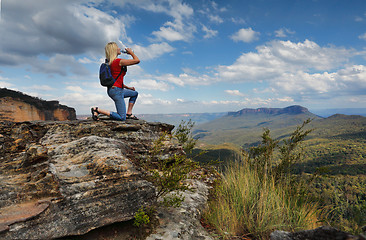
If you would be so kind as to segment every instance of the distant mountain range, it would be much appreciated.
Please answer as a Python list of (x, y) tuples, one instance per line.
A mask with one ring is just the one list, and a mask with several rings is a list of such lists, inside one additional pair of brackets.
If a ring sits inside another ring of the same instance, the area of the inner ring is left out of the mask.
[(196, 124), (196, 125), (201, 123), (208, 122), (221, 117), (229, 113), (225, 112), (220, 112), (218, 113), (192, 113), (170, 114), (137, 114), (138, 117), (149, 122), (162, 122), (172, 124), (176, 126), (178, 126), (182, 121), (186, 121), (186, 122), (190, 120)]
[(246, 108), (236, 112), (230, 112), (229, 111), (228, 116), (239, 116), (247, 114), (256, 114), (261, 113), (274, 115), (283, 114), (294, 114), (309, 113), (309, 110), (306, 108), (301, 106), (295, 105), (294, 106), (290, 106), (285, 108), (260, 108), (254, 109)]
[(366, 108), (334, 108), (330, 109), (312, 109), (311, 112), (320, 116), (324, 117), (328, 117), (332, 115), (338, 114), (349, 115), (360, 115), (366, 117)]
[(282, 111), (287, 111), (288, 114), (296, 114), (301, 113), (310, 112), (315, 115), (325, 118), (335, 114), (356, 115), (366, 116), (366, 108), (349, 108), (327, 109), (322, 109), (308, 110), (307, 108), (300, 106), (290, 106), (283, 108), (259, 108), (255, 109), (247, 108), (234, 112), (227, 112), (205, 113), (184, 113), (162, 114), (136, 114), (142, 119), (152, 122), (163, 122), (175, 125), (179, 125), (183, 121), (189, 121), (190, 119), (198, 125), (220, 118), (224, 116), (229, 115), (233, 116), (239, 114), (260, 112), (263, 113), (265, 112), (274, 114), (285, 113)]
[(241, 148), (248, 151), (250, 147), (257, 146), (262, 140), (263, 129), (268, 128), (272, 139), (280, 140), (288, 139), (292, 132), (307, 119), (313, 119), (305, 128), (307, 130), (312, 129), (313, 131), (304, 139), (304, 151), (305, 161), (297, 166), (297, 171), (314, 172), (319, 168), (326, 167), (327, 171), (332, 174), (344, 174), (357, 175), (366, 173), (366, 117), (358, 115), (353, 115), (335, 114), (326, 118), (321, 117), (312, 113), (305, 108), (300, 106), (292, 106), (284, 108), (271, 108), (243, 109), (239, 111), (230, 113), (221, 117), (194, 127), (194, 137), (199, 138), (198, 148), (208, 151), (199, 160), (206, 162), (217, 159), (224, 161), (231, 159)]
[[(138, 117), (149, 122), (163, 122), (171, 124), (178, 126), (182, 120), (187, 121), (191, 120), (197, 125), (205, 123), (224, 116), (229, 115), (235, 115), (252, 112), (261, 112), (272, 111), (272, 113), (283, 111), (288, 111), (289, 114), (294, 114), (298, 111), (307, 111), (312, 113), (320, 117), (328, 117), (335, 114), (356, 115), (366, 116), (366, 108), (349, 108), (327, 109), (322, 109), (308, 110), (307, 108), (303, 107), (290, 106), (285, 108), (263, 108), (253, 109), (247, 108), (240, 110), (236, 112), (227, 112), (205, 113), (181, 113), (159, 114), (137, 114)], [(77, 118), (80, 119), (85, 119), (91, 115), (89, 114), (87, 115), (78, 115)]]
[(196, 125), (193, 130), (193, 134), (203, 142), (211, 144), (221, 144), (227, 142), (239, 145), (251, 144), (254, 142), (260, 141), (260, 135), (264, 128), (268, 128), (276, 132), (287, 133), (289, 128), (289, 127), (301, 124), (308, 119), (320, 119), (322, 118), (310, 112), (309, 112), (307, 108), (297, 105), (284, 108), (271, 108), (245, 109), (235, 112), (230, 112), (226, 115), (208, 122)]

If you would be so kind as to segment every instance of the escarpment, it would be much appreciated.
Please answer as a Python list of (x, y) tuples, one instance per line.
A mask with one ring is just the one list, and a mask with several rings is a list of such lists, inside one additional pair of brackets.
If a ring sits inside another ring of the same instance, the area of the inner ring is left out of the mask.
[[(148, 123), (144, 121), (119, 122), (113, 121), (87, 121), (78, 121), (55, 122), (49, 121), (25, 122), (17, 123), (4, 121), (0, 123), (0, 239), (51, 239), (64, 236), (84, 234), (93, 229), (116, 222), (133, 219), (135, 212), (141, 207), (150, 205), (156, 201), (155, 188), (152, 184), (144, 179), (142, 170), (138, 166), (137, 162), (146, 159), (154, 141), (159, 137), (162, 132), (171, 132), (174, 126), (161, 123)], [(182, 151), (180, 147), (169, 142), (165, 144), (166, 152), (173, 154)]]
[(69, 107), (62, 105), (57, 101), (47, 101), (26, 95), (22, 93), (7, 89), (1, 88), (0, 91), (0, 121), (6, 121), (21, 122), (25, 121), (46, 120), (57, 120), (55, 121), (76, 120), (76, 112), (74, 108)]

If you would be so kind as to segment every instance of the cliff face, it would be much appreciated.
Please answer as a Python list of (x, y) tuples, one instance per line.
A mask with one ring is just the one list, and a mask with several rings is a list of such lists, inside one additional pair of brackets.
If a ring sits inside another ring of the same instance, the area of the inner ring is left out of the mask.
[[(90, 121), (44, 122), (37, 121), (20, 123), (0, 122), (0, 239), (50, 239), (70, 235), (78, 235), (83, 234), (95, 228), (116, 222), (133, 219), (135, 213), (140, 207), (151, 205), (155, 200), (155, 186), (143, 179), (143, 173), (136, 163), (143, 159), (148, 159), (148, 154), (153, 142), (163, 132), (170, 132), (174, 126), (160, 123), (148, 123), (144, 121), (117, 122), (113, 121)], [(183, 151), (177, 146), (169, 142), (166, 145), (166, 153), (172, 154)]]
[(6, 89), (0, 89), (0, 121), (6, 121), (21, 122), (25, 121), (46, 120), (54, 120), (59, 121), (72, 120), (76, 120), (76, 114), (75, 109), (62, 105), (57, 101), (46, 101), (42, 100), (14, 91)]
[(236, 112), (229, 112), (228, 115), (231, 116), (238, 116), (246, 114), (261, 113), (277, 115), (278, 114), (292, 114), (309, 113), (308, 109), (304, 107), (296, 105), (292, 106), (291, 106), (284, 108), (264, 108), (252, 109), (246, 108)]

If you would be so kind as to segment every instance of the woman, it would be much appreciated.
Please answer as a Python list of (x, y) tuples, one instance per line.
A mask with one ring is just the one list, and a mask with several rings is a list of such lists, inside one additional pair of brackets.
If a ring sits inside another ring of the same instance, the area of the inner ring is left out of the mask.
[[(127, 119), (133, 119), (138, 120), (138, 118), (132, 114), (133, 107), (137, 98), (138, 94), (134, 87), (129, 87), (123, 83), (124, 77), (126, 73), (126, 68), (122, 67), (127, 66), (138, 64), (140, 60), (130, 48), (126, 48), (126, 53), (132, 56), (132, 59), (121, 59), (116, 57), (121, 54), (121, 50), (115, 42), (109, 42), (105, 47), (106, 60), (110, 66), (111, 71), (112, 75), (116, 80), (113, 86), (108, 88), (107, 93), (114, 101), (116, 106), (117, 112), (113, 112), (101, 109), (98, 109), (98, 107), (91, 108), (92, 116), (94, 120), (98, 120), (98, 115), (101, 114), (109, 116), (112, 120), (119, 120), (123, 121)], [(129, 98), (128, 108), (126, 114), (126, 108), (124, 98)]]

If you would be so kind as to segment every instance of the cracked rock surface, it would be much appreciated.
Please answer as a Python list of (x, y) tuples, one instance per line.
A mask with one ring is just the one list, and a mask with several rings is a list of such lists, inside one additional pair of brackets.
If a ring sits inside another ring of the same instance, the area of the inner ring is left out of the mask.
[[(161, 123), (148, 123), (144, 121), (128, 121), (124, 122), (108, 121), (87, 121), (44, 122), (46, 121), (16, 123), (10, 122), (0, 122), (0, 239), (50, 239), (73, 235), (81, 235), (93, 229), (116, 222), (130, 220), (141, 206), (148, 206), (156, 201), (154, 186), (143, 178), (143, 173), (137, 166), (136, 162), (140, 159), (146, 159), (153, 141), (157, 139), (162, 132), (171, 132), (174, 126)], [(170, 152), (179, 151), (178, 147), (172, 144), (168, 147)]]

